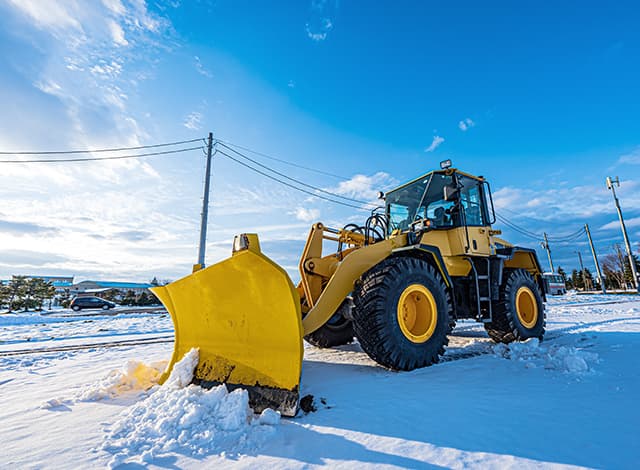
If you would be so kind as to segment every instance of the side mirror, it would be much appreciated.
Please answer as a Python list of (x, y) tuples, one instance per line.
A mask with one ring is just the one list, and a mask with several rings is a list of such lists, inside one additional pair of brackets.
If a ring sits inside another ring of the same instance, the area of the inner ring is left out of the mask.
[(445, 185), (444, 188), (444, 200), (447, 201), (452, 201), (456, 202), (459, 200), (460, 196), (459, 190), (455, 184), (451, 184), (449, 185)]

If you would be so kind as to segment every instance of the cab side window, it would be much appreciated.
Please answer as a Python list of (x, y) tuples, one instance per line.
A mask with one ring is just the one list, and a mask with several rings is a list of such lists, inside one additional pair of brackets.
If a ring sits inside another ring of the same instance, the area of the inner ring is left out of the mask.
[(461, 178), (461, 182), (463, 186), (461, 193), (461, 203), (465, 212), (467, 226), (482, 226), (486, 225), (483, 214), (482, 207), (482, 195), (478, 182), (470, 178)]

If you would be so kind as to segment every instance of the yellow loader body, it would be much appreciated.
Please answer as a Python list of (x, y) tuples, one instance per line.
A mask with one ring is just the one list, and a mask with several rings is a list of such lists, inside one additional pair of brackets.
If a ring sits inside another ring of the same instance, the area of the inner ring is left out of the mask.
[[(194, 373), (194, 383), (207, 387), (223, 384), (248, 389), (250, 406), (257, 412), (269, 407), (291, 417), (297, 412), (303, 353), (303, 337), (320, 344), (337, 331), (349, 333), (348, 342), (355, 336), (367, 354), (383, 366), (398, 370), (410, 370), (438, 362), (456, 318), (472, 318), (483, 323), (493, 339), (504, 342), (531, 337), (541, 338), (544, 331), (542, 290), (537, 288), (542, 270), (533, 250), (516, 247), (494, 236), (500, 234), (491, 227), (483, 179), (449, 169), (429, 173), (386, 194), (386, 215), (371, 214), (364, 226), (349, 225), (336, 230), (319, 223), (313, 224), (299, 263), (301, 282), (295, 287), (286, 271), (261, 253), (257, 234), (243, 234), (235, 237), (232, 257), (202, 270), (198, 265), (194, 273), (170, 284), (152, 289), (171, 315), (175, 329), (174, 353), (161, 381), (166, 380), (175, 363), (193, 348), (199, 349), (199, 362)], [(515, 307), (508, 311), (504, 308), (506, 287), (516, 282), (529, 292), (537, 309), (522, 313)], [(526, 320), (518, 331), (512, 330), (515, 313)], [(338, 243), (336, 252), (323, 253), (330, 242)], [(532, 315), (537, 319), (530, 326), (526, 319)], [(510, 275), (511, 284), (501, 280)], [(431, 329), (415, 326), (431, 324)], [(431, 299), (427, 306), (421, 299)]]

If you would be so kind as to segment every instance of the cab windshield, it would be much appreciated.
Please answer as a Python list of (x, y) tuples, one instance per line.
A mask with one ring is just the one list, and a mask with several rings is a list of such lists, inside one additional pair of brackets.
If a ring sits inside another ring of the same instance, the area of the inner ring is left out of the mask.
[(484, 208), (482, 201), (483, 195), (480, 182), (472, 178), (457, 173), (456, 177), (460, 191), (460, 203), (444, 200), (444, 187), (453, 184), (453, 176), (434, 172), (412, 183), (387, 194), (386, 198), (389, 221), (389, 233), (396, 229), (407, 230), (412, 222), (428, 218), (433, 229), (443, 229), (459, 227), (465, 224), (471, 226), (487, 226)]

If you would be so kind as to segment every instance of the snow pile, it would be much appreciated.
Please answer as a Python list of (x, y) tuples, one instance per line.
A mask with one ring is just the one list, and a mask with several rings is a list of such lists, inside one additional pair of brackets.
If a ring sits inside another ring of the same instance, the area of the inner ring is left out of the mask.
[(98, 382), (89, 386), (77, 394), (75, 401), (96, 401), (106, 399), (114, 398), (126, 393), (145, 391), (157, 384), (160, 377), (166, 366), (166, 361), (153, 363), (149, 365), (135, 361), (128, 361), (124, 368), (119, 370), (113, 370), (104, 378)]
[(109, 465), (113, 468), (129, 461), (150, 462), (156, 457), (170, 453), (178, 453), (199, 457), (219, 453), (225, 454), (257, 450), (274, 432), (280, 418), (279, 413), (272, 410), (266, 410), (256, 419), (248, 403), (248, 395), (245, 390), (237, 389), (230, 393), (224, 385), (209, 389), (189, 384), (198, 361), (198, 350), (192, 349), (174, 368), (167, 382), (146, 399), (134, 405), (121, 414), (119, 420), (108, 430), (102, 449), (114, 455)]
[(43, 403), (40, 407), (41, 409), (54, 410), (63, 408), (68, 410), (68, 405), (72, 404), (72, 401), (68, 400), (60, 399), (53, 398)]
[(144, 393), (156, 386), (162, 373), (166, 367), (166, 361), (155, 362), (149, 365), (136, 361), (128, 361), (123, 368), (110, 371), (107, 376), (97, 382), (83, 388), (71, 398), (56, 398), (50, 399), (43, 403), (39, 408), (52, 410), (73, 405), (79, 402), (91, 402), (116, 398), (126, 394), (136, 396)]
[(599, 356), (595, 353), (589, 353), (571, 346), (552, 345), (544, 347), (536, 337), (523, 342), (515, 342), (507, 345), (501, 344), (493, 346), (493, 351), (496, 356), (515, 361), (524, 363), (527, 368), (536, 368), (541, 367), (547, 369), (556, 370), (571, 374), (584, 374), (592, 371), (592, 365), (599, 362)]
[(170, 375), (165, 384), (165, 388), (171, 388), (176, 389), (183, 388), (189, 385), (193, 379), (193, 373), (198, 363), (199, 357), (199, 350), (194, 348), (185, 354), (181, 360), (174, 365)]

